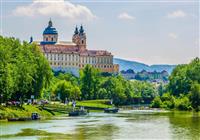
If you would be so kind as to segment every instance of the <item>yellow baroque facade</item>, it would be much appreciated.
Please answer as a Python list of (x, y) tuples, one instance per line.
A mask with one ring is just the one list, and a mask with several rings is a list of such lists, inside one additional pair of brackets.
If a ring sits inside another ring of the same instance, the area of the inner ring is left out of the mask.
[(77, 26), (75, 29), (74, 34), (71, 42), (67, 41), (58, 41), (58, 34), (57, 29), (53, 27), (52, 23), (51, 19), (45, 29), (43, 33), (43, 41), (35, 41), (39, 46), (40, 44), (41, 49), (45, 56), (48, 60), (50, 65), (54, 71), (62, 71), (70, 73), (76, 76), (79, 76), (79, 70), (83, 68), (88, 64), (89, 64), (98, 69), (102, 72), (117, 73), (118, 73), (119, 69), (119, 65), (115, 64), (113, 64), (113, 55), (109, 52), (105, 50), (88, 50), (87, 48), (86, 35), (85, 33), (82, 25), (81, 25), (79, 30)]

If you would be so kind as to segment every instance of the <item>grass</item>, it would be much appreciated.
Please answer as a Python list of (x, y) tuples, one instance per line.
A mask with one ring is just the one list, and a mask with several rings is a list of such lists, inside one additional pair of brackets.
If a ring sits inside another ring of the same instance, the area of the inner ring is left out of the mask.
[(76, 103), (77, 106), (82, 106), (91, 108), (95, 108), (99, 109), (110, 108), (114, 106), (110, 105), (110, 101), (108, 100), (86, 100), (84, 101), (77, 101), (77, 105)]
[(8, 107), (0, 106), (0, 119), (14, 118), (27, 117), (31, 117), (31, 115), (34, 111), (35, 112), (39, 113), (42, 118), (48, 118), (54, 115), (46, 110), (43, 110), (41, 107), (32, 105), (23, 105), (23, 107), (10, 106)]
[(48, 111), (51, 112), (52, 112), (52, 114), (56, 115), (65, 114), (72, 110), (72, 106), (68, 105), (60, 104), (48, 104), (44, 106), (43, 109)]
[[(78, 108), (82, 106), (83, 106), (88, 109), (93, 110), (103, 110), (105, 108), (110, 108), (114, 106), (110, 105), (110, 101), (108, 100), (85, 100), (83, 101), (77, 101), (76, 103), (76, 107)], [(56, 115), (67, 113), (71, 111), (72, 111), (72, 105), (70, 102), (69, 105), (64, 104), (60, 103), (52, 103), (54, 104), (49, 104), (45, 105), (43, 109), (44, 109), (50, 112), (54, 112)]]
[[(71, 104), (67, 105), (59, 103), (54, 103), (56, 104), (48, 104), (43, 107), (42, 106), (32, 105), (23, 105), (23, 107), (9, 106), (10, 107), (0, 106), (0, 120), (11, 118), (30, 117), (33, 112), (35, 112), (39, 113), (42, 118), (49, 118), (55, 115), (58, 115), (65, 114), (71, 111), (72, 109), (72, 108)], [(83, 101), (77, 101), (76, 104), (77, 108), (81, 106), (83, 106), (88, 109), (93, 110), (102, 110), (105, 108), (110, 108), (114, 106), (112, 105), (110, 105), (110, 101), (108, 100), (87, 100)]]

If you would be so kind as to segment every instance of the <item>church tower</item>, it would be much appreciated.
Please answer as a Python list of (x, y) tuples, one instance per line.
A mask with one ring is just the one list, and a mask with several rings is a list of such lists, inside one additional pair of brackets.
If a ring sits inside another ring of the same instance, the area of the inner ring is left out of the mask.
[(43, 32), (43, 41), (41, 43), (42, 45), (47, 44), (55, 44), (58, 40), (58, 33), (56, 29), (56, 28), (53, 27), (53, 24), (50, 18), (50, 22), (49, 20), (48, 25)]
[(73, 37), (72, 38), (72, 42), (78, 45), (79, 46), (79, 50), (82, 51), (86, 50), (86, 35), (84, 31), (83, 26), (81, 25), (79, 31), (77, 26), (76, 26)]

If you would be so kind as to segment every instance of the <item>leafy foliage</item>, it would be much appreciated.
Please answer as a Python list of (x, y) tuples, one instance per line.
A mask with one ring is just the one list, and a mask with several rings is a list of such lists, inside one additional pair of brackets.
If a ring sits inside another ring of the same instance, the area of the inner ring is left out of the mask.
[(200, 109), (200, 84), (196, 82), (196, 83), (193, 84), (191, 88), (190, 97), (192, 107), (197, 111), (199, 111)]
[(169, 83), (167, 87), (164, 91), (168, 93), (160, 94), (161, 96), (162, 105), (161, 106), (165, 108), (171, 108), (169, 109), (176, 108), (180, 110), (191, 110), (192, 108), (199, 112), (200, 108), (200, 62), (199, 58), (196, 58), (188, 64), (180, 65), (177, 66), (173, 71), (169, 78)]
[(39, 47), (34, 44), (29, 44), (26, 42), (21, 43), (19, 40), (12, 38), (4, 38), (0, 35), (0, 92), (2, 100), (1, 101), (5, 102), (11, 100), (23, 101), (25, 99), (30, 98), (31, 95), (35, 95), (36, 99), (37, 98), (41, 96), (42, 89), (48, 86), (51, 80), (52, 76), (52, 72), (48, 62), (40, 51)]
[(98, 70), (89, 65), (88, 65), (81, 71), (81, 75), (80, 82), (81, 83), (82, 99), (92, 100), (90, 99), (108, 99), (113, 100), (114, 105), (119, 105), (137, 103), (150, 103), (157, 94), (157, 92), (155, 88), (152, 84), (146, 82), (134, 81), (129, 81), (118, 75), (119, 76), (107, 75), (105, 76), (101, 74)]
[(80, 98), (80, 94), (81, 94), (79, 87), (72, 85), (71, 82), (63, 80), (59, 81), (56, 85), (54, 91), (53, 89), (53, 93), (57, 96), (55, 97), (59, 97), (64, 104), (65, 101), (67, 97), (68, 101), (69, 99), (74, 100), (76, 100)]

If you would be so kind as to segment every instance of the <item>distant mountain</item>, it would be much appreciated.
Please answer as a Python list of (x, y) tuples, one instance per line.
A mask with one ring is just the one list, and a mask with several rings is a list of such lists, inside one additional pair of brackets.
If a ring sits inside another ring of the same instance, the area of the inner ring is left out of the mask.
[(146, 64), (137, 62), (135, 61), (131, 61), (118, 58), (114, 58), (114, 64), (119, 64), (120, 70), (120, 71), (123, 70), (132, 69), (136, 72), (138, 72), (144, 70), (152, 72), (153, 71), (161, 72), (161, 71), (165, 70), (169, 73), (173, 72), (171, 71), (177, 66), (175, 65), (166, 65), (162, 64), (158, 65), (150, 65), (150, 66)]

